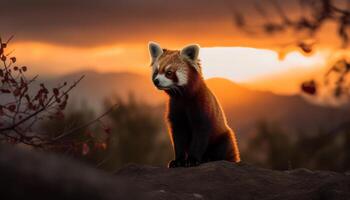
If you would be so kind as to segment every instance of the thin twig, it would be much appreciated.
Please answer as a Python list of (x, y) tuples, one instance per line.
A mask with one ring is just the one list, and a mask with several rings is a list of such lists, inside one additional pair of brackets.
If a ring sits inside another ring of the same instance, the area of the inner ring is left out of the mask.
[[(8, 127), (2, 128), (1, 127), (0, 132), (2, 132), (14, 129), (16, 127), (27, 121), (33, 117), (37, 115), (42, 112), (55, 103), (54, 101), (52, 102), (53, 98), (54, 100), (54, 95), (52, 95), (47, 102), (42, 108), (31, 114), (19, 121)], [(85, 76), (83, 75), (68, 88), (60, 97), (62, 97), (62, 95), (65, 95), (70, 92), (73, 88), (77, 86), (77, 85)]]
[(88, 127), (94, 123), (98, 121), (107, 115), (112, 111), (119, 105), (116, 104), (112, 106), (106, 111), (98, 117), (94, 119), (93, 119), (86, 123), (82, 125), (72, 129), (64, 133), (63, 133), (56, 137), (51, 140), (50, 142), (53, 142), (58, 140), (75, 132), (81, 129)]

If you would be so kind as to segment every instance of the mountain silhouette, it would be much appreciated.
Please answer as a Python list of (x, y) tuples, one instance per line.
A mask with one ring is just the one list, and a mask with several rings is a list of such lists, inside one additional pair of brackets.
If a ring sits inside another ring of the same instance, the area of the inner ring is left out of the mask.
[[(298, 95), (289, 96), (277, 95), (273, 93), (252, 90), (228, 80), (220, 78), (214, 78), (206, 81), (209, 87), (220, 101), (227, 116), (228, 123), (236, 131), (239, 138), (244, 138), (255, 130), (257, 123), (263, 121), (277, 124), (284, 130), (288, 132), (314, 132), (322, 129), (327, 130), (346, 120), (349, 113), (347, 110), (339, 108), (322, 106), (310, 103), (302, 97)], [(82, 75), (86, 75), (83, 81), (72, 91), (70, 100), (76, 103), (83, 102), (95, 109), (99, 111), (103, 108), (103, 100), (118, 98), (125, 101), (132, 96), (136, 100), (145, 103), (153, 105), (165, 104), (167, 97), (163, 92), (156, 89), (153, 85), (149, 76), (131, 73), (122, 72), (118, 73), (100, 73), (93, 71), (82, 71), (63, 76), (53, 79), (47, 80), (48, 85), (56, 85), (65, 81), (72, 82), (77, 79)], [(164, 112), (164, 110), (160, 110), (157, 112)]]

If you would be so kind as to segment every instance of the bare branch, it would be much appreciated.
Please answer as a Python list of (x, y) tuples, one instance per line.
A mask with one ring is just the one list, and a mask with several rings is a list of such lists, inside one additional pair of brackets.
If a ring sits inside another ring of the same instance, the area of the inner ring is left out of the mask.
[(88, 127), (93, 124), (95, 123), (107, 115), (112, 111), (117, 108), (118, 104), (114, 104), (116, 105), (111, 106), (108, 110), (103, 113), (98, 117), (94, 119), (93, 119), (86, 123), (80, 126), (74, 128), (68, 131), (63, 133), (56, 137), (51, 140), (50, 142), (53, 142), (58, 140), (71, 134), (76, 132), (81, 129)]
[[(63, 117), (63, 111), (66, 107), (70, 92), (80, 83), (85, 76), (84, 75), (69, 85), (65, 82), (54, 88), (48, 88), (42, 83), (34, 96), (29, 92), (38, 76), (35, 76), (29, 79), (24, 75), (27, 70), (26, 66), (20, 67), (16, 66), (16, 57), (7, 58), (13, 51), (9, 53), (6, 52), (8, 44), (15, 36), (11, 36), (5, 44), (0, 37), (0, 64), (3, 64), (0, 67), (0, 95), (1, 99), (6, 99), (6, 102), (0, 102), (0, 140), (15, 144), (24, 144), (36, 148), (49, 149), (63, 149), (67, 152), (71, 152), (78, 147), (84, 145), (89, 142), (92, 144), (96, 142), (93, 136), (86, 137), (84, 141), (74, 140), (71, 141), (59, 140), (81, 129), (88, 127), (97, 122), (103, 123), (99, 121), (117, 106), (114, 106), (97, 118), (92, 120), (80, 126), (71, 128), (68, 132), (64, 132), (58, 136), (48, 135), (44, 136), (34, 132), (32, 132), (32, 128), (41, 120), (50, 119), (54, 117)], [(108, 139), (107, 135), (105, 138)]]

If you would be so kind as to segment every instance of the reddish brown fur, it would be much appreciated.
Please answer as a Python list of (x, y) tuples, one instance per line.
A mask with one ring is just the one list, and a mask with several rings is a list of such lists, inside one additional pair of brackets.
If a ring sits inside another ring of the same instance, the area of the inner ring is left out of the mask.
[[(234, 162), (240, 162), (240, 157), (236, 139), (234, 132), (228, 126), (222, 109), (216, 98), (206, 85), (202, 77), (198, 60), (192, 61), (187, 58), (182, 56), (179, 51), (163, 50), (163, 54), (158, 58), (159, 70), (153, 73), (166, 73), (165, 66), (172, 66), (169, 68), (175, 72), (180, 69), (186, 71), (187, 79), (187, 84), (180, 86), (175, 85), (164, 91), (170, 96), (168, 107), (168, 121), (175, 152), (175, 160), (170, 162), (169, 167), (194, 166), (200, 163), (218, 160), (226, 160)], [(175, 83), (176, 77), (170, 77)], [(198, 65), (199, 68), (195, 68), (194, 63)]]

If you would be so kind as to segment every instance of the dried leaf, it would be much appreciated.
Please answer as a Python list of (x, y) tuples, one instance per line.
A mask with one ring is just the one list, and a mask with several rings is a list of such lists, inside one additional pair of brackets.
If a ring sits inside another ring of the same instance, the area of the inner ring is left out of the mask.
[(9, 107), (8, 105), (8, 110), (12, 112), (14, 112), (16, 108), (16, 105), (10, 105)]
[(20, 88), (16, 88), (13, 92), (14, 97), (15, 96), (19, 96), (21, 91), (21, 89)]
[(89, 144), (83, 143), (82, 148), (82, 155), (87, 155), (89, 153), (90, 149), (91, 148), (87, 145)]
[(59, 90), (57, 88), (53, 88), (53, 92), (55, 96), (59, 95)]
[(0, 89), (1, 92), (4, 93), (11, 93), (11, 91), (7, 89)]
[(317, 92), (316, 84), (314, 80), (310, 80), (312, 81), (309, 81), (302, 83), (301, 87), (302, 91), (310, 95), (315, 95)]
[(95, 149), (102, 150), (106, 150), (107, 148), (107, 144), (104, 142), (97, 142), (99, 143), (95, 143)]
[(15, 63), (16, 61), (16, 57), (11, 57), (10, 59), (12, 63)]
[(104, 128), (105, 133), (110, 134), (111, 132), (111, 128), (109, 127), (105, 127), (107, 128)]

